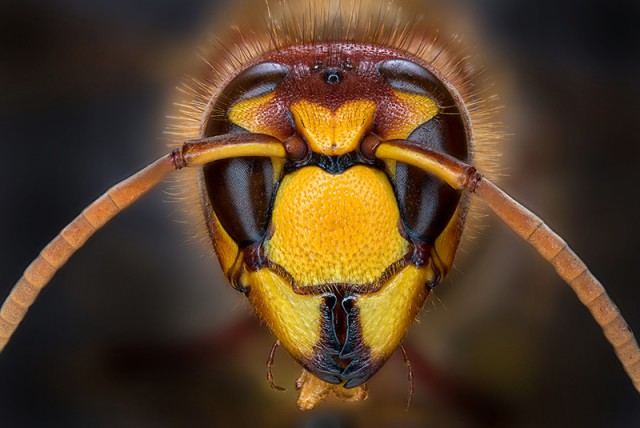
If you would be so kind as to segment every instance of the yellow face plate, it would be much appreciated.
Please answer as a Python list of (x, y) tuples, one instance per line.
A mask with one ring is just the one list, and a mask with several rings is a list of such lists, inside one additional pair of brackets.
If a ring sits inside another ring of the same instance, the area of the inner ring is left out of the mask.
[(321, 105), (304, 101), (299, 101), (291, 106), (291, 110), (297, 129), (309, 144), (311, 150), (317, 153), (333, 156), (345, 154), (355, 150), (366, 132), (370, 131), (372, 127), (377, 104), (368, 100), (356, 100), (347, 102), (334, 111)]
[(321, 329), (321, 313), (320, 308), (323, 302), (322, 296), (316, 295), (301, 295), (294, 293), (289, 283), (268, 269), (263, 269), (253, 272), (244, 272), (242, 281), (250, 287), (248, 297), (252, 305), (261, 319), (266, 322), (273, 333), (294, 358), (304, 361), (312, 358), (314, 346), (320, 341)]
[(398, 228), (400, 218), (391, 184), (383, 172), (364, 166), (355, 166), (340, 174), (332, 175), (316, 166), (303, 168), (284, 177), (278, 191), (272, 215), (273, 234), (265, 246), (269, 259), (283, 267), (300, 287), (336, 283), (366, 284), (376, 282), (387, 268), (406, 254), (410, 245), (400, 234)]
[(372, 360), (380, 363), (387, 360), (399, 345), (404, 337), (409, 326), (422, 306), (427, 294), (425, 283), (433, 278), (433, 272), (428, 265), (417, 269), (414, 265), (408, 265), (399, 272), (377, 293), (358, 295), (355, 305), (358, 309), (363, 344), (370, 349)]

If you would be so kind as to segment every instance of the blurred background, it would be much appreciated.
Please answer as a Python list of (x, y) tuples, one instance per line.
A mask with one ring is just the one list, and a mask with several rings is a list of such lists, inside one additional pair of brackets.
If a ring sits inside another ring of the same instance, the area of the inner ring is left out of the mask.
[[(207, 247), (190, 238), (179, 203), (168, 203), (171, 184), (159, 187), (103, 229), (68, 263), (44, 291), (0, 358), (0, 426), (13, 427), (339, 426), (556, 427), (640, 427), (640, 400), (598, 327), (569, 289), (534, 252), (490, 216), (484, 219), (485, 230), (463, 248), (453, 273), (442, 283), (405, 341), (417, 377), (413, 406), (405, 413), (407, 374), (400, 355), (395, 355), (369, 384), (370, 400), (346, 406), (330, 401), (305, 414), (296, 410), (294, 382), (300, 370), (284, 350), (277, 353), (275, 380), (288, 389), (283, 393), (272, 392), (265, 380), (265, 362), (274, 338), (253, 317), (242, 296), (227, 285)], [(226, 3), (201, 0), (113, 0), (109, 2), (70, 0), (4, 0), (0, 5), (0, 138), (4, 161), (0, 173), (0, 295), (4, 298), (29, 262), (58, 231), (102, 191), (166, 152), (165, 118), (176, 95), (175, 87), (188, 72), (210, 16), (225, 17)], [(466, 41), (487, 62), (505, 106), (503, 114), (510, 137), (504, 146), (503, 188), (540, 215), (568, 241), (604, 284), (634, 330), (640, 333), (640, 290), (637, 272), (640, 208), (636, 187), (640, 113), (640, 13), (636, 2), (557, 0), (457, 0), (450, 3), (465, 22)]]

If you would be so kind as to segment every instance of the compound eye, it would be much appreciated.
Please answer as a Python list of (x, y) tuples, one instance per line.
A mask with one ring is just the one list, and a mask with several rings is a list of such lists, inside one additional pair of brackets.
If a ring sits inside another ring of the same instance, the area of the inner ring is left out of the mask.
[[(241, 246), (261, 241), (266, 234), (270, 215), (270, 206), (276, 184), (270, 158), (254, 157), (244, 157), (217, 161), (204, 167), (204, 179), (208, 196), (211, 206), (222, 226), (236, 243)], [(289, 68), (284, 64), (269, 62), (255, 65), (243, 71), (230, 82), (220, 94), (213, 108), (203, 137), (209, 137), (226, 133), (243, 133), (248, 131), (228, 120), (228, 112), (238, 102), (262, 96), (274, 91), (287, 75)]]
[(244, 70), (231, 80), (220, 94), (212, 109), (212, 113), (207, 124), (204, 135), (206, 137), (224, 134), (233, 130), (234, 126), (228, 120), (227, 115), (229, 110), (233, 105), (245, 100), (258, 97), (273, 92), (284, 79), (289, 71), (289, 67), (281, 63), (267, 62), (255, 65)]
[(258, 97), (274, 91), (278, 84), (280, 84), (288, 73), (289, 69), (286, 65), (280, 63), (270, 62), (257, 64), (245, 70), (237, 76), (228, 84), (223, 93), (224, 98), (234, 103), (238, 101)]
[[(430, 71), (420, 65), (408, 60), (400, 59), (393, 59), (382, 62), (378, 65), (378, 70), (384, 79), (395, 91), (425, 96), (435, 101), (438, 106), (438, 114), (413, 130), (406, 138), (422, 147), (448, 154), (467, 162), (469, 151), (465, 127), (457, 104), (447, 87)], [(404, 225), (408, 233), (412, 238), (430, 243), (434, 242), (450, 221), (460, 200), (460, 194), (441, 181), (417, 168), (402, 163), (398, 163), (392, 180)]]
[(398, 91), (429, 96), (435, 100), (441, 106), (455, 105), (452, 98), (444, 84), (431, 72), (418, 64), (411, 61), (400, 59), (395, 59), (382, 62), (378, 66), (378, 70), (383, 77), (392, 88)]

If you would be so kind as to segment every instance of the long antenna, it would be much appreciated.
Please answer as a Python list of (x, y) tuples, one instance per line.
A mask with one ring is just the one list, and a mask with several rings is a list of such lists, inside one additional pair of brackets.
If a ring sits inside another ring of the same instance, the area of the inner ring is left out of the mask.
[(482, 177), (473, 166), (466, 164), (451, 156), (418, 146), (413, 142), (404, 140), (382, 141), (370, 138), (364, 141), (361, 148), (365, 156), (399, 161), (412, 165), (436, 176), (457, 190), (464, 190), (477, 195), (516, 233), (535, 248), (545, 259), (551, 263), (560, 277), (566, 281), (576, 294), (581, 302), (588, 308), (596, 322), (602, 327), (605, 336), (611, 344), (635, 388), (640, 392), (640, 349), (633, 333), (617, 307), (600, 282), (562, 238), (558, 235), (536, 215), (513, 199), (489, 180)]
[(48, 284), (55, 274), (80, 247), (100, 228), (164, 179), (167, 174), (177, 169), (173, 153), (159, 159), (137, 173), (112, 187), (86, 208), (54, 238), (40, 253), (27, 268), (15, 285), (0, 309), (0, 351), (2, 351), (30, 307), (44, 286)]
[(2, 351), (42, 289), (47, 285), (56, 273), (69, 259), (94, 233), (122, 211), (158, 184), (171, 172), (185, 167), (200, 166), (221, 159), (245, 156), (258, 156), (284, 158), (287, 154), (285, 147), (294, 147), (293, 143), (283, 143), (272, 137), (260, 134), (227, 134), (200, 140), (188, 141), (180, 148), (152, 163), (134, 175), (115, 185), (87, 207), (47, 245), (26, 269), (11, 291), (0, 309), (0, 352)]

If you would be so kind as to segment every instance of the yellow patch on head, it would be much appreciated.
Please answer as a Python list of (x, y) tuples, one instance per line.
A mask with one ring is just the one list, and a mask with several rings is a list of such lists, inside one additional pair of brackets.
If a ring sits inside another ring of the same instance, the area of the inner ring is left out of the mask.
[(273, 117), (279, 114), (283, 113), (284, 108), (277, 103), (270, 103), (274, 98), (274, 93), (272, 92), (263, 95), (238, 102), (229, 109), (228, 117), (231, 122), (253, 133), (269, 135), (282, 140), (286, 139), (287, 135), (281, 134), (273, 126)]
[(372, 127), (377, 104), (368, 100), (357, 100), (347, 102), (334, 111), (323, 106), (305, 101), (299, 101), (290, 107), (297, 128), (307, 141), (314, 152), (331, 156), (344, 154), (355, 150), (366, 132)]
[(270, 329), (294, 358), (301, 360), (307, 360), (313, 356), (314, 348), (319, 342), (321, 338), (321, 306), (323, 302), (323, 297), (318, 295), (302, 295), (296, 294), (288, 283), (276, 274), (266, 268), (255, 272), (244, 272), (243, 281), (251, 288), (247, 296), (261, 319), (266, 322)]
[(433, 277), (433, 272), (429, 265), (418, 268), (414, 265), (408, 265), (391, 279), (379, 292), (359, 295), (355, 304), (358, 309), (363, 342), (371, 351), (371, 358), (378, 361), (384, 361), (394, 352), (404, 337), (409, 327), (422, 305), (427, 294), (425, 283)]
[(214, 211), (210, 207), (210, 215), (208, 223), (211, 238), (223, 272), (228, 275), (238, 255), (239, 250), (238, 245), (229, 235), (227, 231), (222, 226)]
[(425, 123), (437, 115), (440, 109), (435, 100), (427, 96), (418, 94), (407, 93), (394, 90), (395, 102), (389, 105), (393, 106), (387, 114), (394, 118), (389, 125), (382, 136), (384, 140), (403, 139), (408, 137), (416, 128)]
[(465, 211), (462, 204), (459, 204), (448, 224), (435, 241), (432, 251), (437, 256), (433, 256), (435, 264), (441, 272), (443, 276), (450, 270), (462, 235), (462, 228), (464, 224), (464, 219)]
[(388, 178), (383, 172), (364, 166), (355, 166), (340, 174), (333, 175), (316, 166), (303, 168), (286, 176), (282, 181), (275, 202), (272, 217), (273, 234), (265, 246), (269, 259), (285, 268), (300, 287), (335, 283), (363, 284), (376, 282), (387, 268), (406, 254), (409, 244), (399, 233), (398, 226), (400, 219), (395, 196)]

